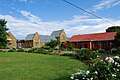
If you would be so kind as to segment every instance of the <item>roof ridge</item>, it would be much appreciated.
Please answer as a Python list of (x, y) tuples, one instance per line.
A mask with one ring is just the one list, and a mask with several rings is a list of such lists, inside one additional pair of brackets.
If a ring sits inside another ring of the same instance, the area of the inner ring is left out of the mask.
[(117, 33), (115, 32), (102, 32), (98, 33), (92, 33), (88, 34), (90, 33), (86, 34), (80, 34), (74, 36), (83, 35), (89, 35), (100, 34), (111, 33)]

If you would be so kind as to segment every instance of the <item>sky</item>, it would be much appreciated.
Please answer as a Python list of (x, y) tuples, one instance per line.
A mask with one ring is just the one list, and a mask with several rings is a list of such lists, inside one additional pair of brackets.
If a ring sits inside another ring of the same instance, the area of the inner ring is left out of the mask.
[(37, 32), (41, 35), (49, 35), (53, 32), (52, 31), (64, 29), (66, 33), (67, 36), (70, 37), (74, 35), (80, 34), (84, 34), (95, 33), (105, 32), (106, 29), (111, 26), (120, 26), (120, 0), (66, 0), (78, 6), (83, 9), (88, 11), (104, 19), (101, 19), (97, 18), (85, 12), (66, 3), (62, 0), (0, 0), (0, 19), (5, 19), (7, 22), (7, 29), (8, 27), (10, 32), (18, 39), (23, 39), (25, 38), (27, 34), (31, 34)]

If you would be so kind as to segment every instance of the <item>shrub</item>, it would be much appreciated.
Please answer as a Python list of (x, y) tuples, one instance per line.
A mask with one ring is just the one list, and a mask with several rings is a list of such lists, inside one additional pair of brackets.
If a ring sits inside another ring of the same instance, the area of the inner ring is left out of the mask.
[(27, 51), (28, 52), (30, 53), (34, 51), (34, 49), (32, 48)]
[(32, 48), (27, 51), (29, 52), (36, 53), (47, 54), (48, 52), (48, 51), (42, 48)]
[(99, 49), (98, 52), (101, 53), (105, 53), (105, 50), (103, 49)]
[(19, 49), (18, 47), (17, 52), (24, 52), (24, 49), (20, 48)]
[(73, 48), (72, 43), (68, 43), (68, 49), (72, 50)]
[(70, 78), (72, 79), (70, 80), (99, 80), (94, 78), (94, 73), (91, 73), (88, 69), (87, 71), (85, 70), (80, 70), (78, 69), (76, 73), (72, 74)]
[(40, 48), (48, 50), (51, 49), (50, 46), (43, 46)]
[(73, 80), (119, 80), (120, 78), (120, 60), (119, 56), (116, 56), (112, 57), (106, 57), (105, 60), (102, 60), (98, 59), (97, 62), (93, 63), (89, 66), (89, 69), (87, 71), (83, 70), (78, 70), (76, 73), (72, 74), (70, 78)]
[(41, 48), (38, 48), (34, 49), (33, 53), (34, 52), (35, 53), (40, 53), (45, 54), (49, 53), (45, 50)]
[(57, 47), (55, 47), (54, 50), (61, 50)]
[(59, 40), (51, 40), (50, 42), (46, 43), (46, 46), (51, 46), (49, 47), (54, 48), (61, 43), (60, 42)]
[(82, 61), (85, 60), (89, 60), (96, 59), (98, 55), (99, 54), (95, 51), (92, 51), (92, 50), (85, 48), (80, 49), (82, 50), (76, 50), (77, 56), (78, 59)]
[(16, 52), (17, 51), (16, 48), (12, 48), (7, 51), (9, 52)]
[(61, 55), (61, 56), (65, 56), (76, 57), (76, 53), (72, 51), (66, 51), (62, 54)]
[(118, 50), (114, 48), (111, 49), (111, 54), (117, 54), (118, 52)]

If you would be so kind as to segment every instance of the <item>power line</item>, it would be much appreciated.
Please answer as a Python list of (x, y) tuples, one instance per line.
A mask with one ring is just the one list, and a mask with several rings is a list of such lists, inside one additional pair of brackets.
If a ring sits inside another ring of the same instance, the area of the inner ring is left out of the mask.
[(65, 0), (61, 0), (79, 9), (89, 14), (94, 16), (95, 17), (103, 20), (113, 25), (115, 25), (113, 23), (100, 17), (84, 9), (72, 3)]

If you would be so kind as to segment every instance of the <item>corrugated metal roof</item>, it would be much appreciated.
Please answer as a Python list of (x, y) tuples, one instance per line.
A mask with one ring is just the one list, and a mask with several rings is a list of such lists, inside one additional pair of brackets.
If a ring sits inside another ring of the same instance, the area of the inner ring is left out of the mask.
[(33, 40), (35, 34), (28, 34), (25, 39), (26, 40)]
[(107, 32), (103, 33), (98, 33), (90, 34), (76, 35), (73, 36), (67, 41), (71, 42), (84, 41), (101, 41), (112, 40), (116, 39), (114, 37), (116, 34), (116, 32)]
[(59, 37), (62, 30), (57, 30), (59, 31), (53, 31), (51, 35), (52, 36)]
[(53, 36), (43, 35), (39, 35), (40, 37), (40, 41), (43, 42), (50, 42), (51, 40), (55, 40), (57, 39)]

